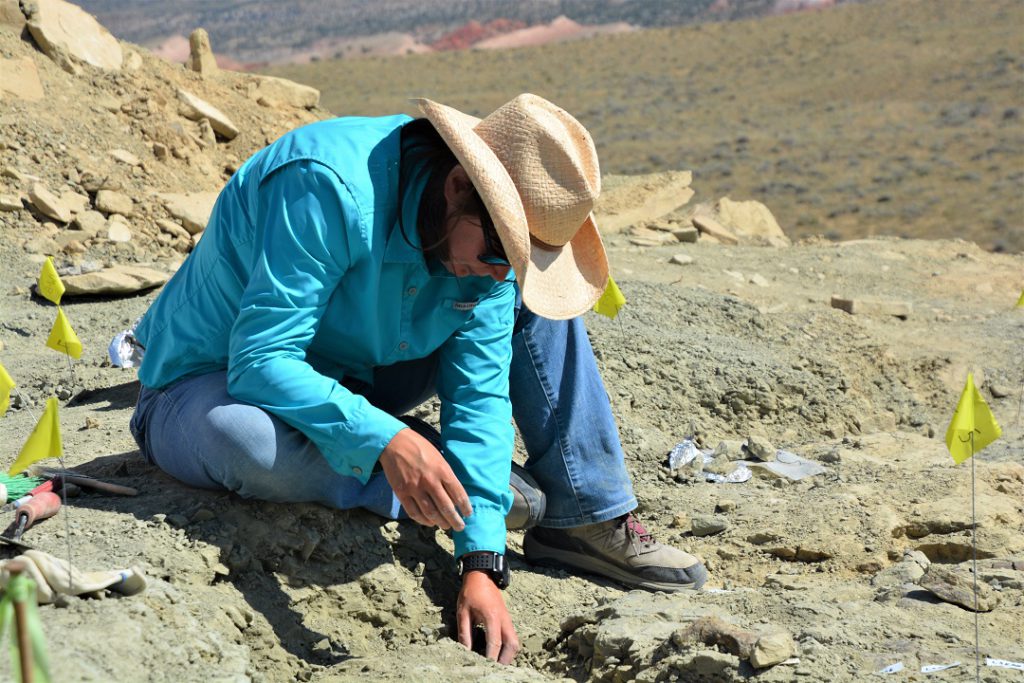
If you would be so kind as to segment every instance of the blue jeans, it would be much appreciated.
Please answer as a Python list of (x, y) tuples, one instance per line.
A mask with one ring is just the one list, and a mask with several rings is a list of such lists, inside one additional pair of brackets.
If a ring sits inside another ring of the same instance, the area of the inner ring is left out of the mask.
[[(226, 389), (226, 373), (222, 371), (185, 379), (162, 389), (143, 388), (129, 427), (146, 458), (179, 481), (197, 488), (234, 491), (244, 497), (279, 502), (317, 502), (340, 509), (362, 507), (392, 519), (405, 516), (383, 473), (377, 470), (366, 484), (335, 472), (305, 435), (260, 408), (231, 398)], [(525, 467), (548, 497), (543, 527), (565, 528), (606, 521), (633, 510), (637, 505), (607, 395), (582, 320), (550, 321), (522, 307), (517, 309), (510, 376), (510, 396), (514, 417), (529, 455)], [(365, 396), (374, 406), (398, 416), (433, 396), (438, 359), (431, 357), (375, 369), (374, 383), (346, 382), (347, 388)]]

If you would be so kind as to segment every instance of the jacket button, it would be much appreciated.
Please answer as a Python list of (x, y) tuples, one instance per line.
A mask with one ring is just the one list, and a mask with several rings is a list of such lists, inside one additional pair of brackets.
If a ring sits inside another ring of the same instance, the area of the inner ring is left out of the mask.
[(354, 475), (359, 476), (362, 474), (362, 469), (357, 466), (353, 466), (351, 470)]
[(407, 295), (410, 296), (414, 296), (417, 294), (418, 290), (417, 288), (413, 286), (414, 287), (409, 287), (407, 290)]
[(404, 351), (408, 349), (409, 348), (409, 344), (408, 343), (404, 341), (400, 343), (398, 348), (402, 351)]

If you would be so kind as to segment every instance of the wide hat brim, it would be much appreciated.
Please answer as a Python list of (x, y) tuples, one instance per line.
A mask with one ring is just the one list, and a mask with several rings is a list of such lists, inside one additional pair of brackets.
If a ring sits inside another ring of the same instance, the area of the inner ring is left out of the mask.
[(609, 272), (607, 256), (592, 213), (584, 222), (571, 240), (563, 246), (550, 246), (531, 238), (529, 225), (519, 191), (505, 166), (487, 143), (475, 130), (481, 119), (427, 99), (414, 100), (425, 118), (429, 119), (468, 174), (490, 214), (517, 279), (526, 306), (535, 313), (549, 319), (567, 319), (579, 316), (594, 306), (606, 288)]

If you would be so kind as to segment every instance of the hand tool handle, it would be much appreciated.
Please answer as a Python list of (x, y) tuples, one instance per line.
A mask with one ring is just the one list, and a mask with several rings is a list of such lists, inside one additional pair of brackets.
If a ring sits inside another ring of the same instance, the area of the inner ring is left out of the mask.
[(25, 517), (23, 531), (28, 529), (37, 521), (48, 518), (57, 513), (61, 506), (61, 499), (57, 494), (50, 492), (42, 492), (18, 508), (17, 517), (20, 524)]

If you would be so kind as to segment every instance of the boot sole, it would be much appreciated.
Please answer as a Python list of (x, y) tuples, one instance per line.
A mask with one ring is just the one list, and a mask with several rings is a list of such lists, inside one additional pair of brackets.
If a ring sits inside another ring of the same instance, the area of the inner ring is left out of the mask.
[(691, 567), (685, 571), (700, 573), (690, 583), (668, 583), (644, 579), (619, 566), (596, 557), (546, 545), (537, 540), (529, 533), (524, 540), (524, 556), (530, 563), (562, 569), (568, 567), (614, 580), (627, 586), (667, 592), (695, 591), (706, 581), (706, 570), (700, 563)]

